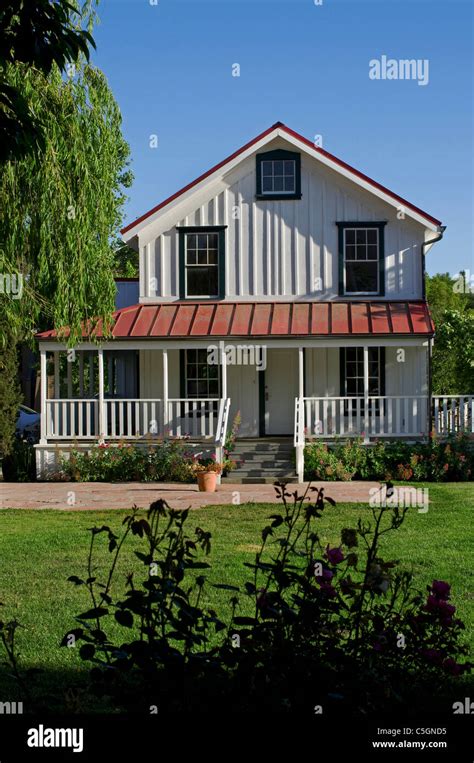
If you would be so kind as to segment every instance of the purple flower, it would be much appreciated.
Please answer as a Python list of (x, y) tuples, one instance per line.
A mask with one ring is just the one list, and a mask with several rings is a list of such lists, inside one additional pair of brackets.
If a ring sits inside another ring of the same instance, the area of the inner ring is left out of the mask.
[(437, 598), (445, 600), (449, 598), (451, 588), (450, 584), (443, 581), (434, 580), (431, 587), (432, 592)]
[(336, 565), (344, 560), (344, 555), (341, 547), (337, 547), (331, 548), (327, 544), (325, 556), (328, 560), (330, 564)]

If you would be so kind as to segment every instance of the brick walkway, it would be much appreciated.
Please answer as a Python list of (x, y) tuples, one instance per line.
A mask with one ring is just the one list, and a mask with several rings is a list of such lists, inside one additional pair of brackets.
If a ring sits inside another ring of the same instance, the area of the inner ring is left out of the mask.
[[(257, 503), (277, 503), (273, 485), (231, 484), (219, 485), (216, 493), (200, 493), (195, 484), (185, 485), (158, 483), (0, 483), (0, 508), (52, 509), (69, 510), (88, 510), (129, 509), (135, 504), (139, 507), (148, 507), (151, 502), (159, 498), (165, 498), (172, 508), (198, 508), (202, 506), (252, 502)], [(378, 482), (348, 482), (344, 483), (322, 482), (313, 484), (318, 487), (324, 486), (326, 494), (338, 502), (369, 502), (369, 489), (380, 486)], [(288, 485), (291, 492), (298, 488), (303, 491), (306, 485)]]

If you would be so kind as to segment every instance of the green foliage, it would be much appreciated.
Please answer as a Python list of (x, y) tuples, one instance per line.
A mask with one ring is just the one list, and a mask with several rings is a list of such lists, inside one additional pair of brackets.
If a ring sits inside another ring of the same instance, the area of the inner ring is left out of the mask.
[(394, 479), (405, 481), (470, 481), (474, 472), (474, 452), (466, 435), (459, 435), (442, 442), (432, 437), (429, 443), (421, 443), (411, 444), (400, 441), (388, 442), (381, 440), (370, 446), (363, 445), (360, 439), (336, 441), (332, 447), (324, 443), (314, 442), (307, 445), (305, 449), (305, 478), (329, 481), (359, 479), (379, 480)]
[(98, 316), (107, 324), (114, 307), (115, 294), (114, 273), (114, 255), (110, 242), (121, 223), (124, 188), (131, 184), (131, 176), (127, 169), (129, 149), (121, 134), (121, 115), (104, 75), (96, 68), (86, 65), (79, 69), (76, 77), (64, 81), (56, 67), (47, 78), (38, 71), (17, 65), (9, 69), (9, 81), (20, 89), (41, 118), (45, 129), (46, 143), (44, 151), (17, 162), (4, 164), (0, 176), (0, 241), (0, 272), (13, 274), (21, 273), (23, 278), (22, 299), (11, 299), (6, 305), (8, 316), (18, 335), (24, 336), (40, 327), (71, 326), (71, 342), (78, 337), (82, 321)]
[(4, 342), (0, 344), (0, 457), (7, 454), (11, 448), (15, 431), (17, 418), (21, 397), (17, 376), (17, 346), (15, 336), (11, 334), (5, 313), (2, 309), (5, 296), (0, 297), (0, 335), (4, 337)]
[[(323, 513), (336, 503), (319, 490), (313, 498), (309, 489), (302, 495), (290, 494), (282, 484), (276, 487), (283, 509), (271, 515), (254, 562), (244, 564), (251, 574), (243, 586), (217, 583), (214, 587), (231, 592), (231, 617), (222, 617), (205, 603), (206, 577), (210, 569), (211, 534), (197, 527), (193, 535), (187, 534), (188, 511), (174, 511), (162, 499), (152, 504), (145, 518), (136, 510), (124, 520), (125, 529), (120, 538), (107, 526), (92, 528), (86, 577), (70, 576), (70, 583), (88, 590), (92, 607), (77, 616), (78, 626), (64, 637), (62, 645), (67, 647), (72, 634), (80, 642), (79, 657), (92, 664), (91, 679), (94, 693), (111, 699), (114, 708), (129, 711), (156, 705), (169, 711), (209, 711), (224, 706), (235, 711), (281, 710), (294, 711), (308, 709), (308, 692), (311, 688), (311, 707), (319, 703), (326, 714), (382, 712), (412, 706), (414, 697), (436, 707), (437, 696), (457, 677), (469, 671), (472, 665), (463, 659), (469, 650), (461, 642), (463, 624), (455, 615), (449, 583), (435, 579), (424, 594), (414, 588), (411, 574), (398, 569), (398, 563), (381, 558), (380, 538), (388, 532), (399, 530), (408, 509), (373, 509), (370, 522), (359, 520), (356, 526), (343, 528), (338, 546), (323, 545), (317, 529)], [(127, 540), (134, 538), (140, 543), (134, 554), (143, 566), (143, 575), (128, 575), (122, 588), (114, 572)], [(96, 544), (102, 537), (112, 557), (109, 572), (103, 579), (97, 575)], [(239, 615), (240, 601), (250, 602), (252, 615)], [(111, 636), (119, 623), (120, 635)]]
[(474, 308), (470, 286), (466, 279), (466, 275), (461, 273), (456, 280), (447, 273), (426, 278), (426, 293), (436, 331), (433, 350), (432, 365), (432, 385), (434, 394), (474, 394)]
[(97, 482), (123, 481), (168, 482), (192, 482), (193, 478), (190, 469), (193, 462), (193, 455), (187, 451), (183, 442), (179, 440), (170, 440), (143, 447), (122, 443), (117, 446), (100, 445), (92, 447), (89, 452), (71, 451), (70, 458), (61, 458), (61, 472), (63, 476), (74, 481)]
[(2, 459), (2, 472), (4, 480), (8, 482), (31, 482), (36, 480), (36, 473), (35, 452), (33, 444), (25, 439), (15, 436), (12, 441), (12, 444), (7, 455)]
[(114, 273), (115, 277), (130, 278), (138, 277), (139, 273), (138, 259), (138, 253), (126, 244), (119, 240), (113, 244), (114, 254)]
[(89, 46), (96, 46), (89, 31), (81, 28), (82, 22), (90, 26), (93, 14), (92, 6), (98, 4), (93, 0), (88, 0), (81, 5), (76, 0), (53, 2), (49, 0), (3, 0), (0, 12), (0, 160), (17, 158), (45, 146), (44, 126), (41, 117), (18, 86), (9, 82), (8, 67), (20, 63), (33, 67), (48, 76), (54, 65), (62, 72), (68, 63), (78, 61), (81, 56), (89, 59)]

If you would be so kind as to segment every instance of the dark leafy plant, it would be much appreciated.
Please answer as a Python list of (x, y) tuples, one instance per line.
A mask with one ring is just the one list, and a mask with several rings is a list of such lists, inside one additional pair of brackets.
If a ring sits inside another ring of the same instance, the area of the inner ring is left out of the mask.
[[(231, 591), (231, 617), (221, 617), (205, 604), (205, 570), (209, 570), (210, 534), (197, 527), (193, 534), (185, 534), (189, 512), (174, 511), (162, 500), (152, 503), (145, 519), (136, 510), (124, 520), (125, 530), (120, 541), (109, 527), (92, 528), (87, 578), (70, 577), (72, 583), (89, 588), (92, 607), (77, 617), (79, 627), (72, 632), (81, 645), (80, 656), (92, 665), (91, 675), (94, 691), (111, 698), (115, 707), (140, 711), (150, 703), (172, 710), (213, 710), (225, 705), (230, 711), (303, 710), (320, 704), (328, 712), (344, 707), (347, 712), (393, 711), (423, 697), (431, 706), (456, 677), (471, 669), (461, 637), (463, 627), (450, 600), (450, 586), (443, 581), (434, 581), (425, 595), (414, 588), (412, 575), (380, 554), (380, 539), (385, 533), (398, 530), (408, 510), (394, 507), (372, 509), (370, 521), (360, 519), (355, 527), (342, 529), (339, 546), (323, 545), (316, 524), (329, 504), (334, 511), (335, 502), (309, 486), (304, 494), (290, 493), (282, 483), (276, 487), (283, 506), (262, 531), (262, 543), (253, 563), (246, 564), (252, 575), (242, 588), (218, 583), (214, 586)], [(113, 580), (122, 547), (128, 537), (136, 537), (143, 548), (135, 551), (145, 573), (139, 582), (131, 573), (121, 594)], [(96, 538), (104, 536), (113, 559), (107, 579), (96, 578), (94, 555)], [(108, 627), (111, 617), (123, 628), (123, 635), (113, 638)]]

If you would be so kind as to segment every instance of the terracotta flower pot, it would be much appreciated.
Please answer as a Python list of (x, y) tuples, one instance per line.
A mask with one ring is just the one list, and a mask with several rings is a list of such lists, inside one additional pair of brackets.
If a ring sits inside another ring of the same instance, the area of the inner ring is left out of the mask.
[(216, 472), (198, 472), (197, 479), (199, 491), (204, 492), (216, 492), (217, 476), (218, 476)]

